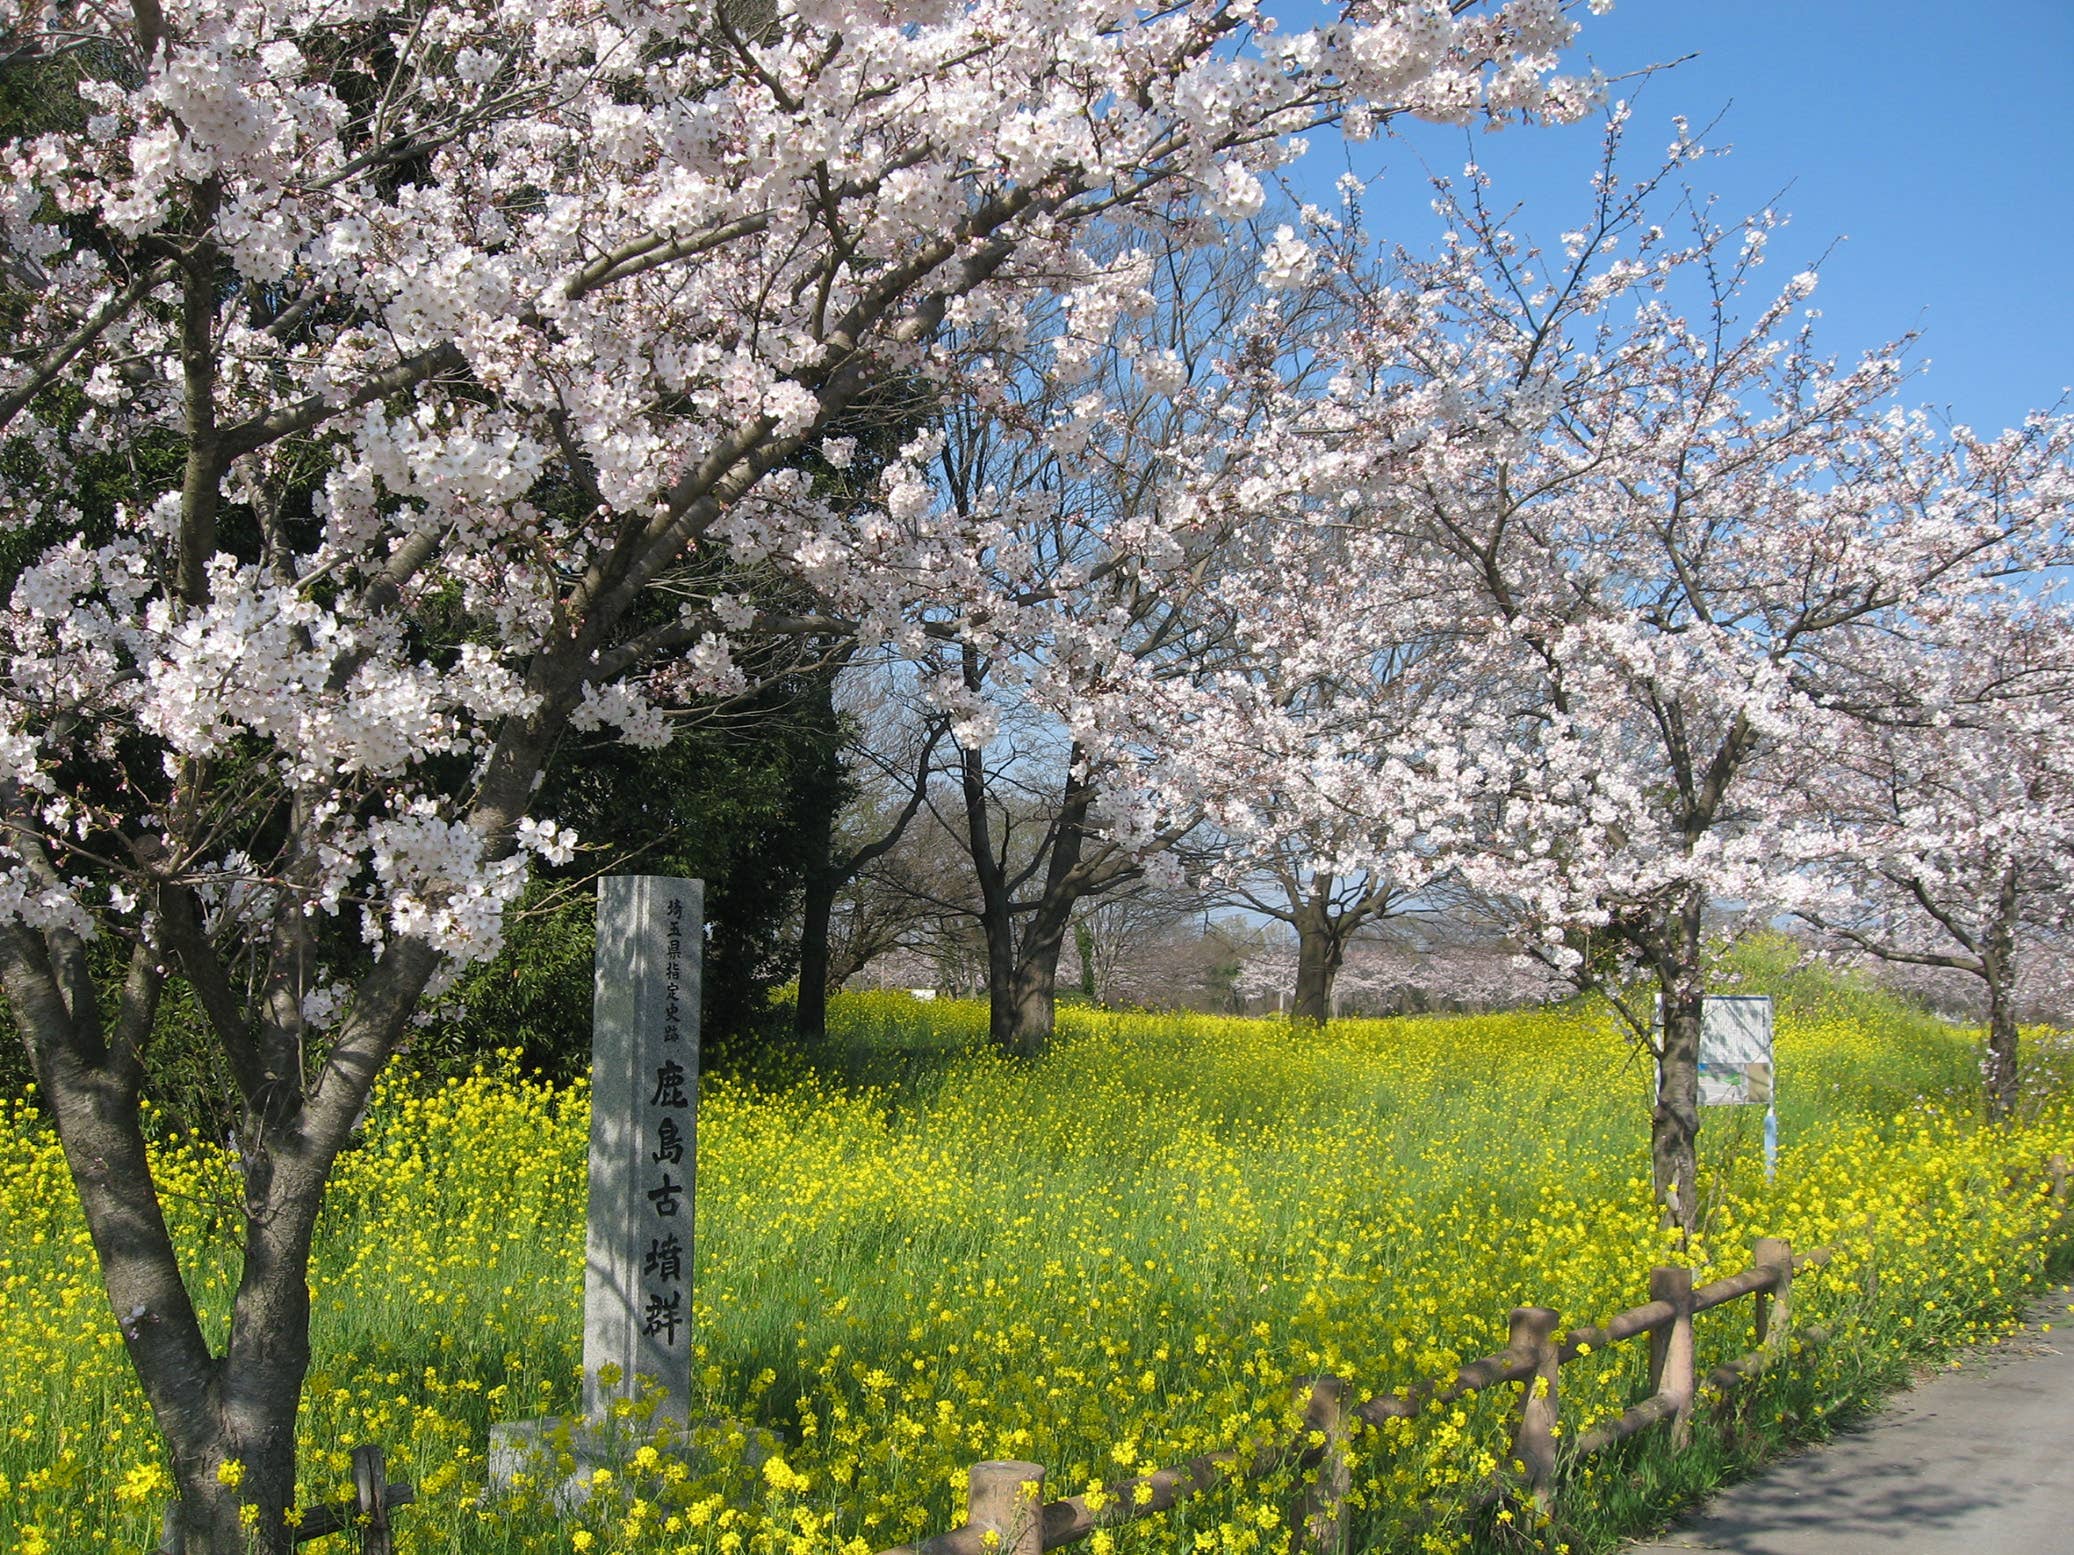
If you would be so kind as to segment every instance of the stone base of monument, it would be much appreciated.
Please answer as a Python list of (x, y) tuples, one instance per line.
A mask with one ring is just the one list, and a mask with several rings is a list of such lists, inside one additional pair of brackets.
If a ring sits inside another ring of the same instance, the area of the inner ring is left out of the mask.
[(596, 1470), (609, 1469), (618, 1492), (628, 1493), (627, 1469), (640, 1447), (654, 1446), (665, 1460), (682, 1463), (696, 1478), (726, 1463), (738, 1463), (753, 1473), (782, 1450), (782, 1438), (771, 1429), (723, 1419), (697, 1420), (681, 1433), (662, 1438), (652, 1421), (550, 1417), (491, 1424), (487, 1465), (490, 1497), (511, 1494), (522, 1476), (526, 1486), (541, 1493), (558, 1512), (569, 1514), (588, 1504), (596, 1492)]

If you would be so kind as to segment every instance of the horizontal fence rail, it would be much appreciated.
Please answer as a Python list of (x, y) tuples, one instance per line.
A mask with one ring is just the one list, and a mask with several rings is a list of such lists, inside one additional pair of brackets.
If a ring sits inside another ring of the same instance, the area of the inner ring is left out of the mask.
[[(1347, 1542), (1346, 1500), (1351, 1487), (1344, 1443), (1354, 1423), (1380, 1426), (1507, 1382), (1525, 1383), (1510, 1456), (1520, 1472), (1494, 1482), (1479, 1499), (1486, 1504), (1512, 1488), (1546, 1512), (1554, 1506), (1560, 1433), (1560, 1367), (1645, 1335), (1649, 1340), (1648, 1395), (1619, 1416), (1599, 1423), (1576, 1440), (1566, 1458), (1585, 1456), (1657, 1424), (1669, 1422), (1675, 1446), (1686, 1445), (1699, 1392), (1693, 1326), (1695, 1315), (1749, 1296), (1754, 1298), (1755, 1351), (1712, 1369), (1705, 1380), (1708, 1391), (1721, 1396), (1762, 1373), (1788, 1348), (1795, 1271), (1828, 1263), (1828, 1248), (1797, 1257), (1783, 1238), (1760, 1238), (1749, 1269), (1697, 1287), (1684, 1266), (1652, 1269), (1648, 1302), (1597, 1324), (1559, 1332), (1559, 1313), (1541, 1306), (1512, 1309), (1506, 1350), (1461, 1366), (1453, 1377), (1348, 1405), (1346, 1381), (1332, 1376), (1302, 1381), (1303, 1430), (1288, 1440), (1251, 1449), (1214, 1452), (1085, 1494), (1044, 1501), (1045, 1466), (1023, 1461), (988, 1461), (971, 1466), (965, 1525), (879, 1555), (1037, 1555), (1078, 1542), (1093, 1533), (1163, 1513), (1230, 1480), (1256, 1477), (1290, 1465), (1308, 1477), (1288, 1507), (1288, 1528), (1295, 1546), (1311, 1555), (1335, 1555)], [(1825, 1331), (1810, 1328), (1799, 1337), (1819, 1342)]]

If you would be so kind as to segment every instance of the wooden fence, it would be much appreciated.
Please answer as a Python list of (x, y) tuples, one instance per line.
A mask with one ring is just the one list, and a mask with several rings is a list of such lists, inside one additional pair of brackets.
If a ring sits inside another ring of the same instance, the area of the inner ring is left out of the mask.
[[(1649, 1344), (1649, 1395), (1622, 1414), (1585, 1431), (1568, 1451), (1570, 1459), (1588, 1454), (1657, 1424), (1669, 1423), (1674, 1444), (1684, 1446), (1699, 1393), (1693, 1326), (1695, 1315), (1746, 1296), (1754, 1297), (1755, 1350), (1708, 1373), (1705, 1388), (1722, 1395), (1762, 1372), (1789, 1344), (1792, 1282), (1797, 1269), (1828, 1262), (1828, 1249), (1796, 1257), (1783, 1238), (1756, 1241), (1752, 1268), (1696, 1288), (1683, 1266), (1652, 1269), (1649, 1301), (1603, 1323), (1558, 1333), (1559, 1313), (1546, 1307), (1514, 1308), (1506, 1350), (1465, 1364), (1451, 1379), (1349, 1405), (1345, 1380), (1331, 1377), (1304, 1380), (1302, 1429), (1296, 1437), (1246, 1452), (1224, 1450), (1105, 1487), (1097, 1493), (1043, 1501), (1044, 1466), (1023, 1461), (983, 1461), (970, 1469), (967, 1518), (964, 1526), (879, 1555), (1035, 1555), (1075, 1543), (1096, 1531), (1155, 1516), (1230, 1479), (1261, 1476), (1292, 1465), (1305, 1480), (1287, 1512), (1292, 1543), (1313, 1555), (1335, 1555), (1347, 1545), (1348, 1433), (1357, 1422), (1377, 1426), (1503, 1383), (1525, 1383), (1510, 1456), (1520, 1471), (1489, 1486), (1486, 1503), (1511, 1490), (1545, 1511), (1553, 1508), (1558, 1466), (1561, 1367), (1646, 1334)], [(1802, 1336), (1819, 1341), (1819, 1328)]]

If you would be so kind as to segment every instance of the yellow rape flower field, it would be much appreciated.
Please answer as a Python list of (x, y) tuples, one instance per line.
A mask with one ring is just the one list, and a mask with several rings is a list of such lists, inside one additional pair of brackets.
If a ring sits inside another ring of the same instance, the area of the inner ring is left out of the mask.
[[(2074, 1120), (2049, 1039), (2023, 1117), (1999, 1130), (1976, 1121), (1970, 1035), (1835, 985), (1781, 1009), (1781, 1166), (1766, 1185), (1754, 1110), (1707, 1114), (1704, 1241), (1674, 1256), (1652, 1210), (1646, 1173), (1648, 1073), (1593, 1010), (1340, 1022), (1320, 1033), (1262, 1020), (1064, 1011), (1054, 1054), (1020, 1069), (981, 1052), (982, 1007), (869, 994), (837, 1001), (847, 1048), (784, 1083), (707, 1082), (699, 1116), (695, 1444), (633, 1419), (624, 1458), (563, 1513), (538, 1488), (484, 1497), (489, 1423), (571, 1411), (578, 1388), (586, 1098), (495, 1067), (437, 1082), (393, 1074), (339, 1175), (316, 1253), (314, 1362), (302, 1420), (304, 1505), (341, 1499), (354, 1445), (378, 1441), (419, 1498), (396, 1519), (407, 1555), (585, 1551), (866, 1552), (956, 1525), (970, 1462), (1020, 1457), (1046, 1464), (1054, 1497), (1292, 1428), (1295, 1377), (1337, 1372), (1363, 1397), (1439, 1376), (1503, 1345), (1508, 1308), (1542, 1303), (1581, 1324), (1643, 1300), (1648, 1266), (1680, 1257), (1712, 1276), (1742, 1268), (1760, 1233), (1836, 1253), (1795, 1287), (1796, 1320), (1832, 1329), (1703, 1432), (1686, 1460), (1645, 1439), (1573, 1470), (1554, 1524), (1472, 1512), (1505, 1450), (1519, 1388), (1506, 1386), (1355, 1440), (1355, 1535), (1366, 1549), (1593, 1548), (1775, 1441), (1814, 1433), (1917, 1365), (2005, 1329), (2054, 1274), (2064, 1241), (2042, 1163), (2074, 1148)], [(0, 1121), (0, 1549), (15, 1555), (146, 1549), (155, 1543), (169, 1476), (98, 1281), (58, 1149), (26, 1100)], [(1283, 1549), (1287, 1475), (1228, 1487), (1165, 1516), (1094, 1536), (1096, 1551)], [(166, 1140), (167, 1210), (219, 1323), (232, 1277), (231, 1165), (216, 1149)], [(1634, 1398), (1646, 1347), (1630, 1344), (1563, 1368), (1563, 1432), (1572, 1437)], [(1699, 1318), (1701, 1368), (1751, 1348), (1747, 1300)]]

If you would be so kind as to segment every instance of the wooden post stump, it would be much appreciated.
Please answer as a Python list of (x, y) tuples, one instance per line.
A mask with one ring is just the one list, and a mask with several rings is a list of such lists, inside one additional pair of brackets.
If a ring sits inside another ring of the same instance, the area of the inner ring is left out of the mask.
[(1692, 1284), (1691, 1269), (1680, 1266), (1652, 1268), (1649, 1287), (1651, 1302), (1668, 1301), (1675, 1312), (1670, 1324), (1651, 1329), (1649, 1375), (1651, 1391), (1664, 1397), (1673, 1406), (1672, 1437), (1673, 1447), (1682, 1449), (1690, 1440), (1692, 1410), (1696, 1391), (1696, 1363), (1693, 1331)]
[(1524, 1385), (1519, 1423), (1513, 1447), (1513, 1458), (1522, 1466), (1529, 1495), (1537, 1510), (1545, 1515), (1553, 1513), (1559, 1411), (1558, 1388), (1559, 1352), (1553, 1336), (1560, 1317), (1555, 1310), (1543, 1307), (1518, 1307), (1510, 1312), (1508, 1351), (1533, 1363), (1534, 1372)]
[(369, 1444), (355, 1449), (352, 1455), (353, 1471), (358, 1516), (361, 1521), (363, 1555), (394, 1555), (394, 1544), (389, 1516), (388, 1487), (383, 1449), (379, 1445)]
[(1755, 1240), (1752, 1263), (1773, 1272), (1774, 1282), (1770, 1289), (1755, 1294), (1755, 1340), (1760, 1349), (1782, 1352), (1786, 1346), (1791, 1324), (1791, 1290), (1793, 1267), (1790, 1243), (1784, 1238), (1763, 1237)]
[[(1292, 1502), (1289, 1521), (1293, 1548), (1303, 1555), (1343, 1555), (1348, 1541), (1347, 1497), (1351, 1484), (1345, 1450), (1348, 1431), (1345, 1415), (1347, 1383), (1336, 1376), (1300, 1379), (1306, 1447), (1300, 1461), (1317, 1465), (1315, 1475)], [(1321, 1434), (1324, 1441), (1312, 1447), (1307, 1438)]]
[(996, 1534), (1000, 1540), (994, 1555), (1043, 1555), (1043, 1465), (1017, 1460), (997, 1460), (974, 1464), (969, 1471), (967, 1524)]

